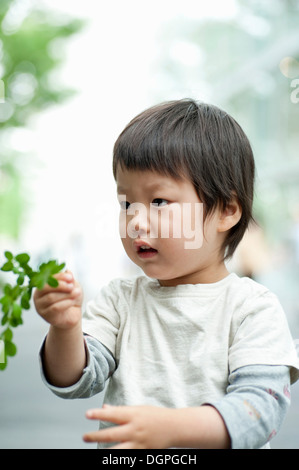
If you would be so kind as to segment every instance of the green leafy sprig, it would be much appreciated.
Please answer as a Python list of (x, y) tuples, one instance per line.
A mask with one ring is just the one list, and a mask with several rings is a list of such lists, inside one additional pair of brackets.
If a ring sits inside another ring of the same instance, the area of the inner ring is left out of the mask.
[(24, 309), (29, 311), (33, 288), (41, 289), (47, 284), (53, 287), (58, 287), (58, 282), (53, 276), (63, 270), (66, 263), (58, 264), (56, 260), (51, 260), (46, 263), (42, 263), (35, 272), (29, 264), (30, 256), (26, 253), (22, 253), (15, 256), (9, 251), (4, 252), (6, 260), (0, 270), (4, 272), (11, 272), (16, 275), (16, 283), (12, 285), (8, 283), (4, 284), (3, 291), (4, 295), (0, 298), (0, 302), (2, 313), (1, 324), (5, 328), (0, 334), (0, 370), (4, 370), (7, 365), (7, 356), (15, 356), (17, 352), (17, 348), (13, 341), (13, 328), (23, 324), (22, 314)]

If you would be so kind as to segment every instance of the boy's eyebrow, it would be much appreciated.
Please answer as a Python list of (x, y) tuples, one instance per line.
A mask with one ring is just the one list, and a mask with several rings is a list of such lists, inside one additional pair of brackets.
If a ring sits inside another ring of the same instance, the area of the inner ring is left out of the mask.
[[(151, 184), (144, 188), (147, 190), (164, 189), (166, 188), (164, 187), (170, 187), (174, 186), (170, 183), (155, 183)], [(121, 186), (117, 186), (117, 193), (127, 194), (126, 193), (127, 191), (131, 189), (129, 188), (124, 188)]]

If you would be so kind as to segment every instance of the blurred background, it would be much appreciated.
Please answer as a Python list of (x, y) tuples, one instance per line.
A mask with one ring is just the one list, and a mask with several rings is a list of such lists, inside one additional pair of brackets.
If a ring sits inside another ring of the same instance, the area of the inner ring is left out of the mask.
[[(263, 283), (278, 295), (285, 309), (294, 339), (299, 338), (299, 84), (299, 0), (218, 0), (152, 1), (146, 4), (136, 0), (106, 2), (67, 0), (0, 0), (0, 261), (2, 265), (4, 251), (29, 252), (36, 265), (51, 257), (65, 262), (82, 284), (86, 300), (95, 295), (99, 288), (113, 277), (134, 275), (137, 270), (126, 257), (118, 237), (118, 208), (111, 168), (112, 148), (118, 135), (130, 119), (146, 108), (161, 101), (189, 97), (212, 103), (227, 110), (242, 126), (252, 142), (257, 168), (255, 217), (259, 225), (248, 231), (230, 267)], [(90, 448), (80, 439), (84, 432), (97, 427), (84, 418), (85, 409), (101, 405), (101, 396), (87, 400), (64, 401), (52, 395), (42, 383), (39, 375), (38, 352), (48, 327), (33, 311), (25, 311), (23, 324), (14, 331), (19, 352), (0, 373), (0, 448)], [(299, 448), (299, 385), (294, 384), (291, 409), (280, 432), (272, 441), (272, 448)]]

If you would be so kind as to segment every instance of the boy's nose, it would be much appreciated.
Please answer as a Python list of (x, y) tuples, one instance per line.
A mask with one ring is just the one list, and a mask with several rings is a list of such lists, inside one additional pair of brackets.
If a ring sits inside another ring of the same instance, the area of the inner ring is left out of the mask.
[(127, 226), (127, 231), (128, 235), (132, 238), (136, 238), (138, 236), (143, 236), (149, 233), (150, 227), (149, 214), (146, 206), (140, 203), (134, 203), (128, 208), (127, 215), (131, 217), (129, 222)]
[(131, 221), (132, 227), (134, 231), (135, 233), (136, 231), (135, 237), (145, 235), (149, 232), (149, 223), (146, 216), (145, 218), (144, 215), (138, 214), (140, 215), (136, 215)]

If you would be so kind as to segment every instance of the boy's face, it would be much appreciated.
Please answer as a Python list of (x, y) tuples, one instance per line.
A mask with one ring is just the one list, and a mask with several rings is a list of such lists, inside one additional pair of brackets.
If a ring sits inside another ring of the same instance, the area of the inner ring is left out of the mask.
[(147, 276), (158, 279), (161, 285), (174, 285), (188, 283), (192, 284), (196, 283), (215, 282), (223, 278), (228, 273), (222, 260), (221, 248), (224, 234), (218, 230), (218, 226), (220, 214), (217, 210), (203, 222), (203, 206), (192, 183), (186, 179), (177, 180), (153, 171), (141, 171), (123, 170), (119, 167), (117, 173), (117, 184), (118, 198), (121, 206), (120, 215), (120, 233), (123, 245), (127, 254), (132, 261), (141, 268)]

